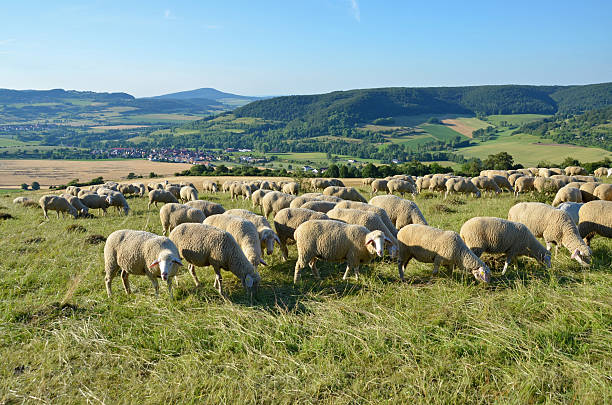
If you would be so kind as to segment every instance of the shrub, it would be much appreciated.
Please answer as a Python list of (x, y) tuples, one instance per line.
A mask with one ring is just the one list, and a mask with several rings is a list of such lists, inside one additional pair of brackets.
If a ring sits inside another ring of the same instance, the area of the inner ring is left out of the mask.
[(32, 181), (31, 188), (33, 190), (39, 190), (40, 188), (40, 184), (38, 182), (34, 181), (33, 183)]
[(26, 190), (28, 190), (29, 186), (28, 184), (24, 183), (21, 184), (21, 189)]

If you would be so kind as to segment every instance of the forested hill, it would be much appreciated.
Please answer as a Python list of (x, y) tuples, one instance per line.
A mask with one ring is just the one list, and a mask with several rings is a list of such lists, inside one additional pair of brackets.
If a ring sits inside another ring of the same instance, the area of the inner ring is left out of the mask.
[(612, 104), (612, 83), (575, 86), (541, 86), (507, 85), (460, 87), (408, 88), (387, 88), (340, 91), (325, 94), (298, 96), (288, 96), (256, 101), (233, 111), (237, 117), (252, 117), (285, 122), (294, 121), (304, 122), (318, 126), (331, 120), (341, 121), (347, 125), (368, 122), (378, 118), (397, 116), (409, 116), (423, 114), (521, 114), (528, 113), (541, 114), (572, 113), (604, 107)]

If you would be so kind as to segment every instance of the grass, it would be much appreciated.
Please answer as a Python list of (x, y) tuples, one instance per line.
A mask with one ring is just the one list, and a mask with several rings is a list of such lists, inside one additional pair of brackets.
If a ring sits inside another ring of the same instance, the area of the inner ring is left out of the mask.
[(522, 125), (531, 122), (543, 119), (551, 116), (552, 115), (536, 114), (512, 114), (510, 115), (491, 115), (487, 117), (487, 120), (496, 126), (500, 126), (502, 121), (504, 121), (512, 125)]
[(462, 140), (469, 139), (458, 132), (453, 130), (447, 126), (438, 124), (424, 124), (420, 126), (423, 130), (431, 135), (439, 141), (444, 142), (451, 142), (458, 138)]
[[(297, 250), (290, 246), (290, 261), (283, 264), (278, 251), (266, 258), (270, 266), (259, 268), (264, 282), (252, 307), (235, 277), (224, 272), (229, 301), (222, 300), (213, 289), (212, 269), (197, 269), (204, 286), (196, 290), (185, 271), (180, 275), (174, 301), (169, 301), (164, 288), (157, 299), (146, 277), (130, 277), (134, 294), (126, 297), (117, 278), (112, 299), (106, 297), (103, 278), (103, 244), (89, 245), (85, 239), (125, 228), (161, 232), (157, 208), (147, 212), (145, 199), (129, 198), (132, 214), (123, 218), (114, 213), (94, 219), (51, 219), (44, 222), (40, 210), (12, 206), (13, 193), (0, 196), (1, 209), (16, 218), (1, 221), (0, 267), (0, 403), (31, 402), (75, 403), (90, 402), (124, 402), (293, 403), (564, 403), (599, 404), (611, 401), (612, 296), (612, 241), (596, 237), (593, 243), (595, 258), (590, 271), (583, 271), (563, 250), (549, 271), (529, 259), (520, 259), (518, 268), (501, 277), (499, 260), (490, 286), (481, 285), (459, 270), (431, 276), (432, 265), (410, 262), (406, 283), (399, 283), (395, 264), (381, 260), (363, 269), (359, 280), (341, 281), (343, 265), (320, 264), (322, 280), (317, 282), (307, 270), (296, 287), (291, 280)], [(416, 198), (430, 224), (457, 231), (465, 220), (476, 215), (504, 216), (516, 200), (510, 196), (477, 199), (458, 197), (447, 200), (426, 193)], [(250, 202), (231, 202), (225, 195), (201, 195), (230, 207), (250, 208)], [(67, 232), (73, 223), (82, 226), (87, 232)], [(36, 192), (19, 193), (37, 198)]]

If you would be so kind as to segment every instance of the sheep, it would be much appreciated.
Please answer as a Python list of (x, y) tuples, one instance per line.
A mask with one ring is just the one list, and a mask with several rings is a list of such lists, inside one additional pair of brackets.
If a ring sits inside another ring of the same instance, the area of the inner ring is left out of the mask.
[(593, 195), (598, 198), (602, 200), (612, 201), (612, 184), (601, 184), (595, 188), (593, 192)]
[(213, 215), (222, 214), (226, 211), (221, 204), (214, 203), (209, 201), (201, 200), (194, 201), (190, 201), (184, 204), (192, 208), (196, 208), (202, 211), (207, 217)]
[(276, 191), (265, 194), (262, 200), (262, 209), (264, 217), (268, 218), (271, 215), (269, 214), (276, 215), (281, 209), (289, 207), (293, 199), (297, 198), (295, 196)]
[(261, 206), (262, 200), (265, 195), (270, 192), (271, 192), (271, 190), (265, 189), (258, 189), (252, 193), (251, 197), (253, 208), (254, 209), (258, 206), (262, 207)]
[(565, 173), (565, 171), (564, 170), (560, 168), (552, 167), (553, 168), (549, 168), (549, 169), (553, 175), (560, 175)]
[(321, 193), (306, 193), (302, 195), (297, 197), (291, 201), (290, 206), (292, 208), (299, 208), (306, 203), (312, 201), (322, 201), (322, 198), (323, 194)]
[(105, 187), (101, 187), (97, 189), (96, 189), (95, 193), (101, 196), (107, 197), (106, 196), (113, 193), (114, 192), (118, 192), (118, 191)]
[(202, 183), (203, 191), (206, 192), (217, 193), (218, 191), (218, 187), (216, 182), (211, 180), (206, 180)]
[(365, 185), (371, 185), (372, 183), (375, 179), (373, 178), (363, 178), (362, 180), (362, 184)]
[(27, 197), (17, 197), (13, 200), (13, 204), (19, 204), (27, 207), (28, 206), (34, 206), (38, 207), (40, 205), (33, 200)]
[(172, 298), (172, 279), (178, 271), (178, 267), (182, 265), (179, 252), (174, 243), (168, 238), (144, 231), (126, 230), (117, 230), (108, 236), (104, 249), (105, 275), (105, 281), (107, 293), (110, 299), (112, 293), (111, 286), (113, 278), (120, 274), (122, 279), (124, 288), (127, 294), (131, 293), (128, 279), (129, 275), (146, 275), (152, 282), (157, 297), (158, 295), (158, 283), (155, 277), (161, 277), (162, 281), (167, 281), (170, 298)]
[(612, 174), (612, 168), (608, 168), (607, 175), (606, 177), (609, 178)]
[(315, 179), (311, 179), (311, 187), (314, 191), (318, 189), (322, 190), (332, 185), (329, 181), (329, 180), (317, 178), (313, 178)]
[(601, 178), (607, 175), (608, 171), (608, 168), (604, 167), (599, 167), (594, 171), (594, 175), (595, 177), (599, 177)]
[(294, 233), (298, 226), (309, 220), (322, 220), (329, 219), (326, 214), (302, 208), (286, 208), (279, 211), (274, 217), (274, 227), (278, 236), (281, 253), (285, 262), (288, 258), (288, 250), (287, 245), (293, 242), (295, 242)]
[(417, 190), (415, 186), (410, 182), (405, 180), (397, 179), (392, 179), (386, 184), (390, 194), (394, 194), (394, 192), (399, 192), (403, 198), (405, 193), (410, 193), (414, 195), (417, 194)]
[(159, 189), (155, 189), (149, 192), (149, 196), (148, 209), (150, 209), (151, 204), (155, 204), (156, 208), (158, 202), (167, 203), (178, 203), (177, 198), (171, 192), (164, 190)]
[(282, 192), (287, 194), (291, 194), (297, 196), (300, 188), (299, 183), (295, 182), (290, 182), (282, 186)]
[(471, 193), (478, 198), (481, 196), (481, 192), (472, 182), (467, 179), (463, 178), (450, 178), (446, 183), (446, 188), (445, 199), (450, 193), (454, 192)]
[(537, 191), (541, 193), (550, 192), (557, 192), (561, 188), (566, 185), (566, 181), (559, 179), (555, 179), (549, 178), (539, 177), (534, 179), (534, 187)]
[(342, 201), (336, 204), (336, 208), (349, 209), (355, 209), (372, 212), (379, 216), (389, 231), (396, 237), (398, 231), (397, 230), (393, 222), (389, 217), (386, 211), (382, 208), (371, 204), (351, 201)]
[(310, 201), (302, 205), (300, 208), (303, 208), (324, 213), (326, 213), (336, 207), (337, 203), (333, 202), (316, 200), (317, 201)]
[(595, 189), (596, 188), (602, 183), (588, 182), (586, 183), (581, 184), (580, 189), (582, 196), (583, 203), (584, 202), (588, 202), (599, 199), (593, 194)]
[(293, 234), (297, 244), (298, 256), (294, 272), (294, 284), (298, 282), (300, 270), (309, 265), (317, 279), (320, 279), (315, 260), (322, 260), (330, 262), (342, 262), (346, 261), (347, 265), (343, 278), (347, 279), (350, 269), (354, 271), (356, 279), (358, 278), (360, 264), (368, 263), (376, 256), (382, 257), (384, 252), (384, 245), (390, 242), (380, 230), (370, 231), (364, 226), (348, 224), (332, 220), (310, 220), (300, 225)]
[(267, 219), (262, 216), (243, 209), (232, 209), (225, 212), (225, 214), (237, 216), (246, 219), (254, 224), (259, 234), (260, 243), (262, 252), (265, 250), (268, 255), (273, 254), (275, 242), (280, 244), (280, 241), (276, 233), (275, 233)]
[(582, 195), (579, 189), (577, 188), (565, 186), (558, 191), (551, 205), (555, 207), (564, 202), (573, 202), (582, 203)]
[(580, 189), (580, 187), (584, 184), (586, 183), (578, 181), (572, 181), (574, 182), (570, 182), (565, 185), (564, 188), (568, 188), (568, 187)]
[(181, 198), (180, 194), (181, 188), (182, 187), (171, 185), (172, 184), (167, 184), (164, 188), (164, 190), (170, 192), (177, 200)]
[(466, 271), (471, 271), (475, 279), (486, 283), (490, 282), (490, 270), (467, 246), (457, 232), (443, 230), (420, 224), (410, 224), (399, 230), (397, 238), (399, 245), (398, 270), (400, 279), (404, 281), (404, 272), (409, 262), (412, 258), (425, 263), (434, 263), (433, 275), (437, 274), (440, 265), (451, 266), (458, 266)]
[(105, 188), (107, 188), (114, 191), (119, 191), (118, 189), (119, 183), (112, 181), (108, 181), (103, 184), (104, 189)]
[(563, 181), (566, 184), (575, 181), (575, 177), (571, 176), (563, 175), (554, 175), (550, 176), (550, 179), (554, 179)]
[(578, 227), (580, 234), (584, 239), (587, 245), (590, 246), (591, 240), (596, 234), (608, 238), (612, 238), (612, 202), (608, 201), (600, 200), (586, 203), (580, 208), (579, 215), (579, 223)]
[(250, 190), (250, 186), (242, 183), (243, 182), (233, 182), (229, 187), (230, 197), (232, 200), (236, 199), (240, 196), (244, 195), (243, 192), (243, 187), (244, 185), (244, 190), (249, 196), (251, 192)]
[(588, 173), (585, 168), (578, 166), (569, 166), (565, 168), (565, 174), (569, 176), (578, 175), (588, 175)]
[(225, 192), (223, 193), (229, 192), (230, 189), (232, 184), (235, 182), (231, 181), (226, 181), (222, 184), (221, 189), (222, 187), (222, 192)]
[(331, 219), (337, 220), (352, 224), (364, 226), (371, 231), (379, 230), (383, 232), (386, 238), (391, 242), (392, 246), (389, 253), (390, 253), (391, 257), (396, 257), (398, 244), (395, 236), (386, 226), (380, 217), (376, 213), (368, 211), (356, 209), (350, 209), (336, 208), (329, 211), (326, 215)]
[(396, 229), (400, 230), (403, 226), (414, 223), (427, 225), (427, 222), (416, 203), (396, 196), (389, 195), (373, 197), (369, 202), (369, 204), (376, 206), (385, 210), (391, 220), (394, 224)]
[(333, 196), (338, 197), (345, 200), (350, 200), (354, 201), (367, 202), (367, 201), (355, 188), (351, 187), (333, 186), (329, 186), (323, 190), (323, 194), (329, 196)]
[(517, 179), (526, 175), (522, 173), (513, 173), (515, 174), (511, 174), (508, 178), (509, 183), (514, 187)]
[(495, 181), (499, 188), (503, 190), (505, 189), (512, 193), (514, 193), (514, 189), (507, 178), (501, 175), (489, 175), (488, 177)]
[(464, 223), (460, 231), (460, 235), (465, 243), (478, 258), (484, 253), (503, 253), (505, 256), (505, 262), (502, 274), (505, 274), (510, 263), (518, 256), (529, 256), (544, 264), (549, 268), (551, 267), (551, 258), (550, 253), (536, 238), (527, 227), (523, 224), (499, 218), (491, 217), (474, 217)]
[(44, 217), (45, 219), (49, 219), (46, 211), (52, 210), (56, 211), (58, 219), (61, 211), (63, 216), (65, 212), (68, 213), (77, 219), (78, 214), (77, 210), (72, 206), (68, 200), (62, 197), (54, 195), (43, 195), (39, 200), (39, 204), (43, 211)]
[(106, 199), (109, 205), (116, 207), (119, 211), (122, 209), (125, 215), (128, 215), (130, 208), (123, 194), (119, 192), (113, 191), (107, 195)]
[(536, 178), (534, 177), (530, 177), (524, 176), (526, 177), (521, 177), (516, 179), (514, 186), (515, 190), (515, 196), (518, 196), (520, 193), (530, 191), (535, 191), (535, 182)]
[(587, 182), (596, 182), (598, 181), (596, 177), (592, 176), (578, 175), (576, 175), (572, 177), (576, 180), (574, 181)]
[(81, 188), (76, 186), (68, 186), (65, 191), (66, 193), (71, 195), (74, 196), (78, 196), (78, 194), (81, 190)]
[(166, 235), (170, 232), (177, 226), (183, 223), (201, 223), (207, 218), (203, 211), (186, 205), (174, 203), (170, 203), (165, 205), (159, 210), (160, 219), (163, 230), (163, 235)]
[(259, 274), (248, 260), (232, 235), (224, 230), (209, 225), (193, 223), (183, 223), (175, 228), (170, 234), (169, 238), (176, 246), (180, 254), (189, 264), (189, 271), (196, 286), (200, 287), (200, 282), (196, 276), (195, 267), (201, 267), (212, 266), (216, 276), (213, 286), (218, 289), (219, 295), (226, 296), (223, 291), (221, 269), (232, 272), (241, 282), (247, 293), (252, 294), (257, 291), (261, 278)]
[(180, 197), (180, 199), (184, 202), (190, 201), (194, 201), (198, 200), (198, 193), (197, 191), (194, 187), (186, 185), (188, 186), (182, 186), (179, 193)]
[(591, 250), (580, 237), (578, 230), (569, 215), (546, 204), (534, 202), (523, 202), (517, 204), (510, 208), (508, 215), (509, 220), (525, 224), (536, 237), (545, 239), (548, 251), (553, 243), (556, 247), (556, 252), (558, 252), (558, 245), (561, 244), (571, 252), (571, 258), (574, 259), (584, 266), (589, 264), (591, 256)]
[(470, 181), (479, 189), (485, 191), (483, 192), (490, 191), (492, 195), (493, 191), (497, 194), (501, 193), (501, 190), (495, 181), (491, 178), (482, 176), (477, 177), (473, 177)]
[(445, 191), (446, 189), (446, 185), (447, 179), (444, 175), (440, 174), (436, 174), (430, 179), (429, 184), (429, 191), (433, 192), (434, 191)]
[(221, 214), (222, 215), (213, 215), (207, 218), (203, 223), (206, 225), (211, 225), (229, 232), (236, 240), (245, 254), (247, 258), (256, 270), (259, 264), (268, 265), (263, 259), (259, 234), (256, 227), (251, 221), (237, 216)]
[(138, 189), (137, 193), (139, 196), (140, 197), (144, 197), (145, 194), (147, 190), (144, 184), (142, 183), (134, 183), (131, 185), (137, 189)]
[(547, 178), (553, 175), (554, 173), (550, 170), (547, 168), (540, 168), (537, 175), (539, 177)]
[(104, 216), (105, 212), (109, 206), (109, 204), (105, 197), (94, 194), (87, 194), (79, 197), (82, 202), (86, 206), (90, 209), (95, 209), (102, 210)]
[(425, 190), (429, 189), (430, 183), (430, 178), (428, 177), (419, 177), (416, 182), (417, 192), (420, 193), (424, 190)]
[(387, 193), (389, 192), (388, 187), (388, 181), (383, 179), (375, 179), (371, 184), (371, 194), (376, 194), (381, 191)]
[(88, 213), (89, 208), (85, 205), (83, 203), (79, 198), (73, 195), (64, 193), (60, 196), (64, 198), (78, 211), (80, 215), (84, 216), (88, 216), (89, 212)]
[(150, 191), (157, 189), (164, 189), (164, 186), (162, 185), (164, 184), (151, 182), (147, 184), (147, 188), (149, 192)]
[(569, 202), (565, 202), (561, 204), (556, 208), (567, 213), (575, 224), (578, 226), (579, 220), (579, 212), (584, 203)]
[(118, 187), (118, 191), (122, 193), (124, 196), (130, 194), (137, 194), (141, 191), (136, 187), (131, 184), (120, 184)]

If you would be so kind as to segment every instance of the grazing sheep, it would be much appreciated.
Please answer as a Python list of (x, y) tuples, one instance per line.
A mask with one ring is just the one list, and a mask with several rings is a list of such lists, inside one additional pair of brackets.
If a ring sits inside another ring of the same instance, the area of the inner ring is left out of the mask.
[(223, 192), (225, 193), (230, 191), (231, 185), (235, 182), (231, 181), (225, 181), (222, 185), (221, 187)]
[(182, 186), (180, 190), (180, 199), (184, 202), (190, 201), (194, 201), (198, 200), (198, 193), (196, 189), (194, 187), (190, 186)]
[(118, 191), (122, 193), (125, 196), (131, 194), (137, 194), (141, 191), (136, 187), (131, 184), (120, 184), (118, 187)]
[(103, 214), (102, 215), (106, 214), (106, 211), (109, 206), (107, 199), (103, 196), (95, 194), (87, 194), (79, 197), (85, 206), (86, 205), (89, 209), (95, 209), (102, 210)]
[(428, 177), (419, 177), (416, 182), (417, 192), (420, 193), (424, 190), (428, 190), (430, 185), (430, 178)]
[(567, 184), (563, 179), (555, 179), (549, 178), (539, 177), (534, 179), (534, 186), (537, 191), (541, 193), (552, 192), (556, 192)]
[(303, 205), (308, 202), (315, 201), (322, 201), (323, 194), (321, 193), (307, 193), (297, 197), (291, 201), (290, 206), (292, 208), (299, 208)]
[(595, 177), (599, 177), (601, 178), (607, 175), (608, 171), (608, 168), (604, 167), (599, 167), (594, 171), (594, 175)]
[(195, 201), (190, 201), (185, 204), (186, 205), (193, 208), (196, 208), (202, 211), (207, 217), (213, 215), (222, 214), (226, 211), (221, 204), (214, 203), (209, 201), (201, 200), (197, 200)]
[(602, 183), (588, 182), (586, 183), (581, 184), (580, 189), (582, 196), (582, 198), (583, 202), (587, 202), (599, 199), (594, 194), (594, 190)]
[(107, 203), (108, 201), (109, 206), (115, 206), (119, 211), (123, 210), (124, 215), (128, 215), (130, 208), (123, 194), (117, 191), (118, 192), (113, 192), (109, 193), (106, 197)]
[(514, 188), (517, 179), (526, 175), (522, 173), (515, 173), (508, 176), (508, 180), (512, 187), (513, 186)]
[(392, 179), (386, 184), (390, 194), (394, 194), (394, 192), (399, 192), (403, 198), (405, 193), (409, 193), (415, 195), (417, 194), (417, 190), (415, 186), (410, 182), (405, 180), (397, 179)]
[(167, 184), (164, 188), (164, 190), (169, 192), (178, 200), (180, 200), (181, 197), (180, 196), (181, 187), (170, 184)]
[(202, 185), (203, 187), (203, 191), (206, 192), (217, 193), (218, 191), (218, 186), (216, 182), (211, 180), (205, 180)]
[(375, 179), (371, 184), (371, 194), (376, 194), (379, 192), (383, 192), (387, 193), (389, 192), (388, 187), (388, 181), (383, 179)]
[(251, 197), (253, 208), (254, 210), (257, 206), (261, 207), (263, 196), (264, 196), (268, 193), (272, 191), (271, 190), (265, 189), (258, 189), (252, 193)]
[(489, 175), (488, 177), (495, 181), (499, 188), (503, 190), (507, 190), (512, 193), (514, 193), (514, 189), (507, 178), (507, 177), (500, 175)]
[(323, 190), (323, 194), (329, 196), (333, 196), (338, 197), (345, 200), (350, 200), (354, 201), (367, 202), (367, 201), (355, 188), (351, 187), (334, 186), (330, 186)]
[(343, 279), (347, 278), (350, 271), (353, 270), (357, 279), (360, 265), (368, 263), (377, 255), (383, 257), (385, 244), (390, 242), (380, 230), (370, 231), (365, 227), (359, 225), (347, 224), (338, 221), (328, 220), (310, 220), (300, 225), (295, 231), (294, 236), (297, 245), (298, 255), (294, 273), (294, 283), (298, 282), (300, 270), (309, 265), (316, 278), (320, 279), (315, 260), (323, 260), (329, 262), (347, 262), (347, 267)]
[(118, 189), (119, 183), (112, 181), (108, 181), (103, 184), (104, 189), (105, 188), (107, 188), (114, 191), (119, 191)]
[(555, 207), (564, 202), (573, 202), (582, 203), (582, 196), (581, 191), (577, 188), (565, 186), (558, 191), (552, 203), (552, 206)]
[(281, 209), (290, 207), (291, 202), (296, 198), (300, 198), (291, 195), (276, 191), (265, 194), (262, 200), (262, 209), (264, 217), (268, 218), (271, 213), (274, 217)]
[(147, 189), (143, 183), (133, 183), (132, 186), (138, 189), (137, 193), (139, 196), (140, 197), (144, 197), (144, 196), (147, 191)]
[(201, 285), (195, 271), (195, 267), (201, 267), (212, 266), (216, 275), (215, 281), (213, 286), (217, 288), (220, 295), (224, 296), (222, 281), (221, 269), (232, 272), (241, 282), (246, 291), (251, 294), (257, 290), (261, 277), (248, 260), (232, 235), (225, 231), (216, 227), (203, 224), (185, 223), (176, 227), (170, 234), (170, 238), (177, 247), (180, 254), (189, 264), (189, 271), (197, 287)]
[(539, 168), (539, 170), (537, 176), (539, 177), (548, 178), (554, 174), (552, 171), (547, 168)]
[(81, 190), (81, 188), (76, 186), (68, 186), (64, 192), (73, 196), (78, 196), (78, 194)]
[(525, 176), (523, 177), (517, 178), (514, 185), (515, 191), (515, 196), (517, 196), (521, 193), (523, 193), (529, 191), (535, 191), (535, 177), (529, 177)]
[(371, 185), (372, 183), (375, 179), (373, 178), (363, 178), (362, 180), (362, 184), (365, 185)]
[(573, 176), (573, 178), (575, 181), (584, 182), (596, 182), (598, 181), (596, 177), (592, 176), (578, 175)]
[(569, 166), (565, 168), (565, 174), (569, 176), (578, 175), (588, 175), (588, 173), (585, 168), (578, 166)]
[(124, 288), (127, 294), (131, 293), (128, 279), (129, 275), (146, 275), (152, 282), (157, 297), (158, 295), (158, 283), (155, 277), (161, 277), (162, 281), (167, 281), (169, 294), (172, 299), (172, 279), (178, 271), (178, 267), (182, 265), (177, 247), (170, 239), (144, 231), (126, 230), (119, 230), (110, 234), (106, 241), (104, 249), (105, 272), (106, 274), (105, 281), (108, 297), (112, 296), (111, 284), (113, 278), (120, 274), (122, 279)]
[(68, 213), (77, 219), (78, 214), (77, 210), (72, 206), (68, 200), (62, 197), (54, 195), (43, 195), (39, 200), (39, 204), (43, 211), (44, 217), (45, 219), (49, 219), (47, 213), (50, 209), (56, 211), (58, 219), (61, 211), (63, 216), (65, 212)]
[(554, 179), (563, 181), (566, 185), (567, 184), (576, 180), (575, 177), (571, 176), (563, 175), (553, 175), (549, 177), (551, 178), (549, 179)]
[(397, 230), (393, 222), (389, 217), (386, 211), (382, 208), (371, 204), (351, 201), (342, 201), (336, 204), (336, 208), (349, 209), (355, 209), (372, 212), (379, 216), (389, 231), (396, 237), (398, 231)]
[(149, 196), (148, 209), (150, 209), (151, 204), (155, 204), (156, 208), (158, 202), (165, 203), (178, 203), (177, 198), (171, 192), (164, 190), (159, 189), (155, 189), (149, 192)]
[(316, 200), (318, 201), (310, 201), (302, 205), (300, 208), (303, 208), (324, 213), (326, 213), (331, 210), (332, 210), (336, 207), (337, 203), (333, 202), (325, 201)]
[(397, 251), (397, 240), (395, 236), (386, 226), (380, 217), (376, 213), (368, 211), (356, 209), (350, 209), (336, 208), (326, 213), (326, 215), (331, 219), (342, 221), (351, 224), (364, 226), (371, 231), (379, 230), (383, 232), (387, 239), (391, 241), (392, 246), (389, 252), (392, 257), (396, 257)]
[(471, 271), (476, 280), (488, 283), (490, 279), (490, 270), (466, 245), (457, 232), (443, 230), (420, 224), (410, 224), (399, 230), (397, 239), (399, 244), (398, 271), (400, 279), (404, 281), (404, 272), (409, 262), (413, 258), (424, 263), (434, 263), (433, 275), (437, 274), (440, 265), (449, 266), (458, 266), (466, 271)]
[(481, 196), (481, 192), (472, 182), (467, 179), (463, 178), (450, 178), (446, 183), (446, 188), (445, 199), (450, 193), (457, 192), (466, 193), (470, 193), (474, 195), (478, 198)]
[(329, 181), (331, 186), (341, 187), (345, 187), (345, 185), (341, 180), (334, 178), (330, 178)]
[(302, 208), (286, 208), (279, 211), (274, 218), (274, 227), (278, 236), (282, 255), (285, 262), (288, 258), (288, 252), (287, 245), (291, 242), (295, 242), (294, 233), (298, 226), (307, 221), (312, 220), (322, 220), (329, 219), (325, 214), (318, 212)]
[(547, 249), (550, 250), (551, 244), (555, 244), (557, 252), (559, 243), (567, 248), (571, 254), (571, 258), (576, 260), (582, 265), (586, 265), (590, 262), (591, 256), (591, 250), (580, 237), (576, 226), (568, 214), (562, 211), (556, 209), (546, 204), (535, 202), (523, 202), (517, 204), (510, 208), (508, 215), (509, 220), (525, 224), (536, 237), (545, 239)]
[(446, 189), (446, 185), (447, 179), (444, 175), (440, 174), (436, 174), (430, 179), (429, 184), (429, 191), (433, 192), (434, 191), (445, 191)]
[(310, 184), (311, 182), (311, 187), (314, 191), (318, 189), (322, 190), (330, 186), (331, 186), (331, 184), (329, 180), (317, 178), (312, 178)]
[(259, 234), (260, 243), (262, 252), (265, 250), (268, 255), (273, 254), (275, 242), (280, 244), (280, 241), (277, 235), (266, 218), (262, 216), (243, 209), (232, 209), (225, 212), (225, 214), (237, 216), (246, 219), (254, 224)]
[(369, 204), (376, 206), (385, 210), (391, 220), (395, 224), (395, 228), (399, 230), (406, 225), (415, 223), (427, 225), (427, 222), (416, 203), (391, 195), (375, 196), (370, 200)]
[(30, 205), (33, 203), (37, 206), (39, 205), (34, 202), (34, 201), (27, 197), (17, 197), (13, 200), (13, 204), (20, 204), (25, 206)]
[(89, 212), (88, 213), (89, 208), (85, 205), (83, 203), (79, 198), (73, 195), (64, 193), (60, 196), (64, 198), (77, 210), (77, 211), (80, 215), (84, 216), (88, 216)]
[(215, 226), (228, 232), (235, 238), (247, 258), (251, 263), (256, 270), (259, 264), (267, 265), (267, 263), (263, 260), (259, 235), (256, 226), (250, 221), (243, 218), (232, 215), (214, 215), (207, 218), (203, 223), (207, 225)]
[(476, 187), (484, 192), (489, 191), (492, 193), (494, 192), (498, 194), (502, 192), (497, 183), (491, 178), (482, 176), (477, 176), (479, 177), (474, 177), (470, 180)]
[(568, 187), (580, 189), (580, 187), (584, 184), (585, 184), (584, 182), (574, 181), (575, 182), (570, 182), (565, 185), (564, 188), (568, 188)]
[(553, 175), (561, 175), (565, 173), (565, 171), (563, 169), (554, 167), (553, 168), (549, 168)]
[(579, 211), (579, 223), (578, 227), (580, 234), (585, 240), (586, 244), (590, 246), (591, 239), (596, 235), (599, 235), (608, 238), (612, 238), (612, 202), (600, 200), (602, 201), (594, 201), (584, 204)]
[(603, 200), (612, 201), (612, 184), (601, 184), (595, 188), (593, 192), (593, 195), (601, 200)]
[(262, 190), (272, 190), (270, 182), (267, 180), (263, 180), (260, 185), (259, 189)]
[(300, 188), (299, 183), (295, 182), (290, 182), (288, 183), (283, 185), (282, 190), (283, 193), (289, 194), (297, 196)]
[(157, 183), (151, 182), (147, 184), (147, 188), (149, 192), (150, 191), (157, 189), (164, 189), (164, 185), (160, 183)]
[(460, 231), (460, 236), (475, 255), (479, 257), (484, 253), (500, 253), (505, 255), (505, 262), (502, 274), (506, 273), (509, 264), (519, 256), (529, 256), (544, 264), (549, 268), (551, 267), (551, 260), (550, 253), (536, 238), (527, 227), (523, 224), (493, 217), (474, 217), (463, 224)]
[(159, 210), (161, 224), (163, 229), (163, 235), (166, 235), (179, 225), (183, 223), (201, 223), (207, 218), (203, 211), (186, 205), (174, 203), (170, 203), (165, 205)]
[(579, 220), (579, 212), (581, 208), (584, 204), (583, 203), (569, 202), (565, 202), (561, 204), (556, 208), (567, 213), (575, 224), (578, 226)]

